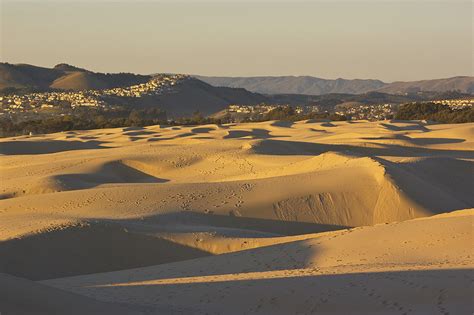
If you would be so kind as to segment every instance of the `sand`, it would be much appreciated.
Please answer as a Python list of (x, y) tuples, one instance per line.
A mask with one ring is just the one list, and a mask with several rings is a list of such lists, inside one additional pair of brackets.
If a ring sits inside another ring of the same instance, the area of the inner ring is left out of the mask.
[(474, 124), (445, 125), (416, 122), (333, 122), (302, 121), (294, 123), (277, 122), (219, 125), (102, 129), (0, 139), (0, 271), (17, 277), (8, 279), (21, 287), (52, 286), (51, 296), (69, 293), (72, 300), (86, 299), (102, 312), (114, 313), (113, 307), (125, 307), (125, 312), (228, 314), (364, 314), (368, 312), (394, 314), (472, 314), (474, 251), (473, 224), (474, 208)]
[(271, 314), (368, 314), (472, 314), (472, 300), (474, 272), (472, 241), (474, 210), (462, 210), (451, 215), (442, 215), (429, 218), (327, 233), (322, 235), (316, 234), (305, 240), (290, 241), (267, 247), (193, 260), (138, 269), (45, 281), (45, 284), (91, 297), (105, 302), (144, 306), (151, 312), (163, 310), (171, 314), (243, 314), (248, 313)]

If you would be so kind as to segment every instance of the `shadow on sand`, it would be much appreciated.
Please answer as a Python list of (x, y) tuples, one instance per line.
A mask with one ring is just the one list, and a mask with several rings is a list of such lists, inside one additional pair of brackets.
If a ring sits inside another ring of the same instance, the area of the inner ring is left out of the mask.
[(295, 123), (291, 121), (287, 121), (279, 120), (281, 121), (276, 121), (272, 123), (271, 122), (271, 126), (279, 127), (284, 128), (292, 128), (292, 127), (294, 124)]
[(95, 172), (82, 174), (67, 174), (57, 175), (53, 177), (66, 189), (71, 190), (86, 189), (95, 187), (102, 184), (127, 183), (163, 183), (169, 180), (156, 177), (129, 166), (120, 161), (108, 162)]
[(211, 254), (195, 248), (182, 245), (151, 235), (131, 233), (119, 225), (101, 222), (96, 222), (85, 225), (77, 225), (15, 239), (0, 242), (0, 272), (8, 273), (17, 276), (34, 280), (47, 279), (93, 273), (103, 272), (147, 266), (206, 256)]
[(155, 224), (166, 225), (175, 224), (193, 226), (205, 226), (255, 231), (275, 234), (276, 235), (296, 235), (321, 232), (338, 230), (348, 228), (347, 226), (314, 223), (300, 222), (253, 218), (228, 215), (219, 215), (188, 211), (180, 211), (171, 213), (154, 215), (144, 218), (144, 222)]
[[(252, 235), (252, 231), (259, 231), (270, 232), (280, 235), (302, 234), (341, 229), (346, 227), (320, 224), (303, 223), (203, 214), (187, 211), (174, 214), (166, 214), (147, 217), (140, 220), (133, 219), (113, 220), (93, 220), (88, 223), (58, 229), (11, 240), (0, 242), (0, 272), (8, 273), (17, 276), (35, 280), (47, 279), (149, 266), (213, 255), (205, 251), (189, 246), (182, 245), (162, 238), (156, 234), (163, 231), (161, 227), (172, 226), (209, 227), (206, 231), (212, 231), (212, 227), (228, 228), (230, 231), (239, 229), (249, 231), (248, 237), (258, 237), (258, 232)], [(254, 267), (248, 266), (253, 271), (261, 270), (259, 266)], [(280, 268), (287, 268), (286, 264)]]
[(429, 132), (430, 130), (423, 125), (421, 124), (410, 122), (412, 124), (405, 126), (398, 126), (390, 124), (384, 123), (380, 123), (380, 126), (392, 131), (416, 131)]
[[(358, 156), (369, 156), (367, 157), (382, 156), (411, 157), (430, 157), (437, 156), (470, 159), (474, 158), (474, 151), (468, 150), (450, 150), (415, 147), (408, 147), (399, 145), (385, 144), (378, 143), (376, 147), (371, 147), (357, 146), (338, 144), (325, 144), (306, 142), (277, 140), (273, 139), (267, 139), (253, 146), (255, 153), (267, 155), (319, 155), (328, 152), (339, 152), (347, 155)], [(446, 139), (438, 139), (439, 143)]]
[(0, 154), (9, 155), (21, 155), (46, 154), (66, 151), (77, 150), (100, 149), (107, 149), (100, 145), (106, 142), (94, 141), (95, 140), (85, 142), (79, 141), (46, 140), (44, 141), (31, 141), (18, 140), (12, 141), (0, 142)]
[[(181, 313), (184, 309), (186, 313), (201, 313), (215, 309), (222, 309), (221, 305), (233, 305), (232, 314), (244, 313), (252, 306), (252, 314), (369, 314), (472, 314), (474, 310), (472, 302), (472, 291), (473, 271), (464, 269), (450, 269), (448, 270), (422, 270), (371, 272), (325, 275), (299, 275), (295, 272), (283, 274), (273, 278), (262, 278), (243, 280), (222, 280), (201, 278), (175, 283), (153, 284), (136, 284), (124, 282), (128, 286), (99, 286), (102, 284), (94, 283), (95, 287), (87, 289), (96, 292), (97, 296), (116, 296), (118, 301), (128, 299), (142, 301), (148, 296), (153, 298), (159, 295), (164, 297), (178, 295), (180, 300), (170, 303), (164, 298), (156, 304), (168, 306), (166, 313), (173, 314)], [(245, 302), (241, 307), (235, 301), (236, 297)], [(135, 281), (157, 280), (153, 277), (149, 279), (130, 280)], [(203, 302), (185, 303), (183, 301), (199, 301), (200, 298)], [(194, 276), (205, 276), (206, 272)]]
[(397, 134), (393, 136), (395, 137), (364, 137), (360, 139), (365, 140), (401, 140), (406, 141), (413, 144), (422, 146), (425, 145), (448, 144), (459, 143), (465, 142), (465, 139), (451, 138), (412, 138), (404, 135), (398, 134)]
[(278, 136), (274, 136), (270, 135), (270, 130), (255, 128), (250, 131), (248, 130), (230, 130), (227, 135), (222, 138), (227, 139), (235, 139), (240, 138), (249, 137), (253, 139), (264, 139), (275, 138)]

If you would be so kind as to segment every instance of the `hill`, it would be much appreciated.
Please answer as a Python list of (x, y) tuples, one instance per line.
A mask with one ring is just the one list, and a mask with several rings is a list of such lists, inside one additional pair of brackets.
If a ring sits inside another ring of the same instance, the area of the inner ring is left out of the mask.
[[(181, 74), (182, 80), (174, 80), (171, 74), (142, 75), (127, 73), (98, 73), (79, 68), (66, 64), (59, 64), (52, 68), (46, 68), (23, 64), (14, 65), (6, 63), (0, 63), (0, 90), (5, 94), (26, 94), (31, 92), (72, 91), (69, 99), (85, 99), (82, 95), (75, 97), (73, 93), (79, 94), (88, 90), (101, 90), (102, 92), (90, 98), (89, 102), (103, 103), (107, 106), (114, 106), (118, 105), (130, 109), (158, 108), (167, 112), (170, 119), (191, 114), (198, 111), (206, 116), (221, 110), (232, 104), (241, 104), (252, 105), (268, 101), (267, 97), (241, 88), (215, 87), (197, 79)], [(37, 96), (33, 97), (38, 104), (49, 102), (51, 98), (44, 93), (44, 97)], [(110, 91), (103, 94), (103, 90), (121, 88), (127, 91)], [(26, 98), (21, 101), (29, 105), (30, 99)], [(64, 100), (64, 96), (58, 96), (55, 98)]]
[[(131, 110), (164, 110), (170, 120), (192, 115), (197, 112), (203, 115), (210, 115), (222, 111), (230, 104), (248, 105), (265, 104), (288, 104), (296, 106), (315, 106), (322, 111), (333, 111), (338, 104), (348, 103), (373, 104), (400, 104), (409, 102), (431, 100), (438, 97), (451, 98), (466, 95), (461, 93), (445, 92), (454, 89), (465, 91), (472, 91), (472, 78), (464, 77), (442, 80), (421, 81), (411, 84), (401, 82), (389, 84), (376, 80), (327, 80), (310, 77), (259, 77), (249, 78), (195, 77), (177, 74), (165, 74), (143, 75), (127, 73), (98, 73), (63, 63), (51, 68), (38, 67), (33, 65), (0, 63), (0, 93), (9, 96), (1, 101), (0, 105), (6, 117), (13, 117), (15, 121), (23, 121), (42, 120), (46, 117), (72, 115), (89, 110), (89, 114), (102, 109), (108, 117), (114, 116), (128, 117)], [(30, 95), (33, 92), (58, 92), (53, 95), (45, 93)], [(422, 92), (430, 89), (438, 90), (441, 92)], [(16, 103), (20, 104), (22, 108), (16, 108)], [(251, 91), (260, 91), (266, 95)], [(388, 90), (396, 94), (387, 94)], [(292, 91), (299, 94), (287, 94)], [(47, 106), (42, 110), (43, 105)]]
[(381, 81), (377, 80), (347, 80), (343, 79), (329, 80), (308, 76), (290, 76), (272, 77), (268, 76), (254, 77), (217, 77), (195, 76), (199, 79), (215, 86), (237, 87), (244, 88), (250, 91), (267, 94), (296, 94), (317, 95), (333, 93), (340, 93), (359, 94), (378, 89), (386, 84)]
[(474, 94), (474, 77), (461, 76), (457, 77), (449, 78), (445, 79), (427, 80), (408, 82), (394, 82), (389, 84), (377, 90), (381, 92), (393, 94), (414, 93), (421, 91), (429, 91), (444, 92), (448, 91), (457, 90), (464, 93)]
[(0, 90), (5, 88), (28, 89), (38, 89), (81, 90), (100, 89), (127, 86), (147, 82), (152, 76), (126, 73), (109, 74), (93, 72), (66, 64), (59, 64), (52, 68), (47, 68), (24, 64), (18, 64), (0, 63)]
[(352, 80), (340, 79), (332, 80), (324, 79), (308, 76), (285, 76), (273, 77), (269, 76), (255, 77), (225, 77), (197, 76), (195, 77), (214, 86), (237, 87), (244, 88), (250, 91), (267, 94), (295, 94), (318, 95), (334, 93), (351, 94), (361, 94), (373, 91), (394, 94), (402, 94), (427, 91), (434, 92), (443, 92), (453, 90), (458, 90), (463, 93), (474, 93), (474, 77), (457, 77), (442, 79), (407, 82), (402, 82), (386, 83), (379, 80), (368, 80), (356, 79)]
[(241, 88), (214, 87), (204, 82), (194, 78), (187, 78), (175, 86), (172, 92), (160, 94), (133, 100), (125, 100), (131, 102), (138, 108), (145, 108), (158, 105), (160, 109), (165, 110), (171, 118), (189, 115), (197, 111), (205, 115), (209, 115), (219, 111), (231, 104), (243, 104), (252, 105), (268, 101), (267, 97), (257, 93), (253, 93)]

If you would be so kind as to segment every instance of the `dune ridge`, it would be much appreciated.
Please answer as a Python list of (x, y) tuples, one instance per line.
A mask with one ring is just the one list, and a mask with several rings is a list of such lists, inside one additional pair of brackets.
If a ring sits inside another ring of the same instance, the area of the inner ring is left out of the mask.
[[(19, 287), (35, 287), (33, 280), (106, 303), (104, 313), (109, 312), (110, 302), (144, 313), (223, 313), (220, 305), (231, 304), (236, 313), (286, 314), (299, 311), (338, 314), (362, 314), (368, 312), (400, 314), (450, 312), (458, 306), (466, 312), (470, 307), (464, 287), (471, 285), (474, 252), (471, 248), (473, 212), (474, 203), (474, 124), (445, 125), (411, 121), (365, 122), (272, 121), (258, 123), (194, 126), (157, 126), (78, 131), (0, 139), (0, 271), (18, 277)], [(405, 297), (404, 286), (416, 291), (420, 301)], [(347, 299), (347, 307), (336, 303), (336, 297)], [(387, 291), (387, 286), (395, 288), (393, 294)], [(426, 285), (427, 293), (418, 294)], [(299, 308), (311, 304), (311, 309)], [(51, 290), (53, 296), (62, 294)], [(247, 302), (239, 304), (231, 299)]]
[[(157, 309), (166, 309), (166, 313), (175, 314), (186, 312), (201, 314), (208, 312), (232, 314), (240, 314), (244, 312), (259, 314), (284, 314), (300, 312), (310, 312), (324, 314), (361, 314), (370, 312), (396, 314), (412, 313), (416, 314), (443, 313), (468, 314), (473, 309), (472, 300), (474, 273), (471, 247), (474, 210), (470, 209), (447, 214), (401, 222), (311, 235), (304, 237), (288, 237), (282, 242), (273, 242), (270, 246), (207, 258), (138, 269), (44, 281), (48, 285), (98, 299), (105, 302), (117, 302), (148, 306), (151, 312)], [(350, 244), (365, 244), (353, 248)]]

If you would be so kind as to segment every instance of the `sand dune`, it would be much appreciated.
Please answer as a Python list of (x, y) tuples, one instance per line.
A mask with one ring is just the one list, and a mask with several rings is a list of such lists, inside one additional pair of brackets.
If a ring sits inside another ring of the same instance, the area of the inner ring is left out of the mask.
[[(157, 126), (62, 132), (46, 135), (0, 139), (0, 271), (31, 280), (63, 279), (43, 283), (101, 300), (132, 304), (134, 310), (170, 313), (219, 313), (224, 302), (230, 304), (235, 313), (361, 313), (425, 314), (452, 312), (456, 304), (464, 311), (470, 307), (463, 287), (471, 285), (472, 251), (472, 210), (455, 211), (474, 207), (474, 124), (448, 125), (401, 121), (369, 122), (330, 122), (304, 121), (292, 123), (275, 121), (257, 123), (196, 126)], [(339, 305), (335, 296), (349, 302)], [(417, 293), (406, 297), (408, 289)], [(110, 274), (95, 274), (107, 271), (117, 271)]]
[[(0, 244), (0, 255), (5, 258), (0, 261), (0, 269), (5, 272), (33, 280), (62, 277), (73, 275), (100, 272), (160, 264), (178, 260), (183, 260), (206, 256), (211, 254), (195, 248), (187, 246), (145, 233), (138, 233), (116, 224), (99, 222), (85, 223), (80, 222), (73, 224), (53, 227), (35, 234), (7, 241)], [(32, 259), (25, 259), (25, 257), (32, 257)]]
[(363, 314), (367, 313), (392, 314), (470, 314), (473, 309), (472, 300), (474, 273), (472, 241), (474, 210), (462, 210), (452, 214), (370, 227), (365, 227), (313, 235), (305, 240), (295, 240), (290, 237), (280, 244), (251, 250), (171, 264), (117, 272), (50, 280), (43, 283), (108, 302), (118, 302), (134, 306), (147, 306), (150, 312), (162, 310), (169, 314), (189, 313), (198, 314), (212, 313), (239, 314), (248, 313), (271, 314), (307, 313), (330, 314)]
[(142, 313), (127, 307), (123, 307), (116, 304), (100, 302), (80, 295), (74, 294), (60, 290), (28, 280), (11, 276), (6, 274), (0, 274), (0, 308), (3, 314), (80, 314), (138, 314)]

